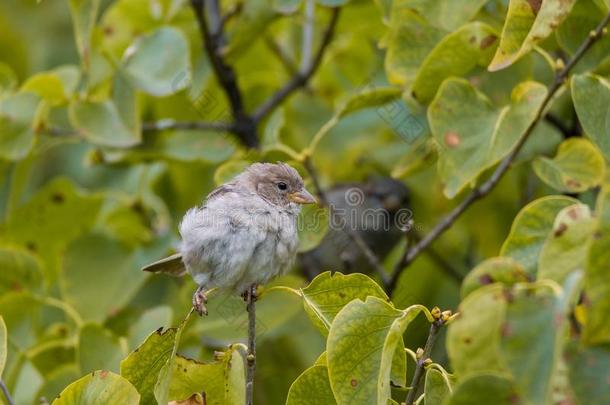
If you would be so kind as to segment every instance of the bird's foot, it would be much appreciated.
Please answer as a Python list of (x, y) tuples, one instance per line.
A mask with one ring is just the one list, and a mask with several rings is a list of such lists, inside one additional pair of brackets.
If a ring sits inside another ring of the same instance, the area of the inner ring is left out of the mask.
[(244, 300), (244, 301), (248, 302), (252, 301), (256, 301), (258, 296), (257, 293), (258, 284), (253, 284), (245, 290), (241, 295)]
[(205, 305), (207, 302), (207, 296), (204, 290), (204, 286), (199, 286), (193, 295), (193, 306), (197, 312), (201, 316), (209, 314)]

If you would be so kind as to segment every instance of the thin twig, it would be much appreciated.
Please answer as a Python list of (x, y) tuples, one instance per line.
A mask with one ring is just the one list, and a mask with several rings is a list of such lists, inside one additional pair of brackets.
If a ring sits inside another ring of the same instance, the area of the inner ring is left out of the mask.
[(291, 74), (295, 74), (298, 70), (298, 68), (295, 62), (291, 57), (271, 36), (265, 35), (264, 37), (264, 41), (269, 50), (276, 55), (286, 70)]
[(256, 366), (256, 321), (255, 302), (257, 298), (256, 295), (256, 285), (253, 285), (248, 288), (246, 295), (248, 318), (248, 339), (247, 362), (246, 389), (246, 405), (253, 405), (254, 381), (254, 377)]
[[(217, 0), (213, 1), (206, 8), (204, 0), (191, 0), (191, 5), (200, 28), (203, 44), (216, 76), (228, 99), (235, 123), (232, 132), (239, 137), (243, 144), (248, 147), (255, 148), (259, 146), (259, 140), (256, 133), (256, 126), (252, 117), (245, 110), (241, 91), (237, 83), (235, 72), (229, 64), (225, 62), (221, 55), (220, 49), (223, 45), (223, 37), (222, 26)], [(211, 31), (207, 21), (206, 12), (209, 8), (213, 11), (212, 22), (216, 31)]]
[(392, 273), (390, 285), (390, 292), (394, 289), (401, 274), (407, 266), (411, 264), (416, 257), (449, 228), (453, 225), (456, 220), (475, 202), (488, 194), (499, 182), (503, 176), (510, 167), (533, 130), (544, 115), (546, 109), (552, 100), (555, 94), (563, 85), (571, 70), (593, 44), (602, 37), (605, 28), (610, 21), (610, 12), (580, 46), (572, 58), (560, 72), (558, 72), (552, 85), (538, 110), (535, 118), (526, 130), (511, 152), (503, 159), (492, 174), (489, 179), (476, 188), (459, 204), (447, 215), (424, 237), (416, 244), (406, 251)]
[(270, 113), (286, 99), (290, 95), (296, 90), (306, 85), (316, 71), (320, 64), (326, 49), (333, 37), (335, 29), (340, 13), (340, 8), (332, 8), (332, 13), (328, 24), (323, 35), (322, 40), (316, 53), (311, 61), (304, 70), (301, 70), (294, 75), (291, 80), (280, 89), (265, 102), (254, 112), (252, 116), (255, 122), (258, 122)]
[(2, 391), (7, 401), (8, 405), (14, 405), (14, 402), (3, 380), (1, 378), (0, 381), (0, 388)]
[[(359, 233), (353, 230), (348, 226), (341, 228), (351, 240), (355, 243), (380, 279), (385, 289), (389, 286), (390, 280), (389, 276), (386, 272), (380, 260), (374, 252), (370, 248), (363, 239)], [(308, 173), (321, 203), (331, 209), (328, 198), (320, 183), (317, 171), (311, 161), (310, 157), (306, 157), (303, 163), (305, 169)]]
[(171, 119), (164, 119), (154, 122), (146, 122), (142, 124), (142, 131), (183, 130), (208, 130), (224, 132), (225, 131), (232, 131), (234, 127), (233, 123), (221, 122), (189, 121), (178, 121)]
[(421, 358), (417, 359), (417, 364), (406, 400), (406, 405), (413, 405), (416, 398), (416, 395), (419, 389), (419, 385), (423, 376), (425, 368), (425, 361), (429, 358), (440, 329), (444, 323), (441, 319), (437, 319), (431, 324), (428, 337)]

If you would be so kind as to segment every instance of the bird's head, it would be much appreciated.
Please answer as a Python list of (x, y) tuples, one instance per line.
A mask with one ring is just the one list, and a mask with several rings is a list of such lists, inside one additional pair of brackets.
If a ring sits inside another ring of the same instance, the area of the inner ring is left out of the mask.
[(245, 183), (246, 187), (256, 193), (270, 203), (285, 208), (292, 207), (296, 207), (302, 204), (308, 204), (315, 203), (316, 199), (306, 190), (303, 180), (297, 171), (290, 166), (284, 163), (278, 162), (277, 164), (267, 163), (255, 163), (248, 167), (239, 177), (239, 181)]

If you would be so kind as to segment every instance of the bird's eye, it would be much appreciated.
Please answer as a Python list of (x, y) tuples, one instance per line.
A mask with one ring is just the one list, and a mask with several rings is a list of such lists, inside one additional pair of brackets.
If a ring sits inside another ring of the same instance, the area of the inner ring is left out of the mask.
[(284, 182), (281, 182), (277, 183), (277, 185), (278, 189), (283, 191), (287, 190), (288, 187), (286, 183)]

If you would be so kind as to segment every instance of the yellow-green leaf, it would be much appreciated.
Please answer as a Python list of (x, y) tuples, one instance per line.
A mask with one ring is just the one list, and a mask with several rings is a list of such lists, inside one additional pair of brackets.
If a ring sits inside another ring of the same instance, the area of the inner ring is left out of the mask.
[(94, 373), (89, 374), (66, 387), (57, 398), (53, 401), (52, 405), (105, 405), (109, 404), (138, 405), (140, 402), (140, 396), (135, 388), (125, 379), (118, 375), (108, 371), (95, 371)]
[(561, 196), (549, 196), (535, 200), (524, 207), (514, 219), (510, 232), (503, 244), (500, 253), (503, 256), (511, 257), (518, 261), (524, 268), (527, 274), (533, 277), (536, 272), (536, 268), (540, 251), (548, 235), (551, 233), (556, 215), (564, 208), (579, 202), (572, 198)]
[(537, 158), (533, 163), (534, 170), (540, 179), (550, 186), (561, 192), (576, 193), (582, 192), (598, 185), (603, 181), (605, 166), (604, 159), (599, 150), (586, 139), (578, 138), (571, 138), (566, 140), (560, 145), (556, 156), (552, 159), (541, 157)]
[(567, 16), (576, 0), (510, 0), (508, 12), (502, 32), (499, 46), (494, 57), (489, 66), (490, 71), (500, 70), (510, 65), (533, 48), (536, 44), (550, 35), (553, 31)]
[(479, 264), (471, 271), (467, 275), (462, 283), (461, 292), (461, 296), (465, 297), (477, 289), (489, 284), (492, 284), (497, 282), (507, 286), (511, 286), (517, 283), (528, 281), (528, 276), (521, 264), (511, 257), (494, 257), (486, 260)]
[(511, 104), (499, 108), (494, 106), (488, 98), (473, 87), (470, 83), (462, 79), (450, 78), (444, 81), (428, 110), (428, 118), (433, 136), (439, 148), (439, 173), (445, 184), (445, 195), (452, 198), (465, 187), (475, 181), (480, 173), (492, 166), (509, 153), (535, 118), (538, 110), (547, 93), (547, 89), (541, 84), (534, 82), (523, 82), (514, 88), (511, 97)]
[(308, 405), (312, 404), (321, 405), (336, 405), (337, 403), (333, 395), (328, 376), (328, 370), (326, 365), (314, 365), (306, 370), (294, 381), (289, 390), (286, 402), (286, 405)]
[(24, 158), (29, 152), (34, 144), (34, 130), (36, 114), (40, 99), (36, 94), (28, 92), (23, 92), (12, 95), (0, 100), (0, 158), (11, 160), (18, 160)]
[(0, 314), (0, 378), (2, 378), (2, 373), (3, 373), (6, 362), (8, 348), (7, 343), (7, 330), (6, 325), (2, 316)]

